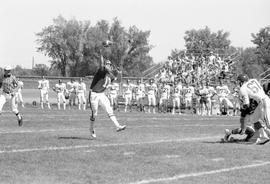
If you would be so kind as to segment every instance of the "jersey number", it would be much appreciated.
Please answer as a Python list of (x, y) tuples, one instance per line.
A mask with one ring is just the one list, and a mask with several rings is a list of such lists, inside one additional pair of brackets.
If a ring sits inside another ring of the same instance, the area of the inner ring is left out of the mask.
[(254, 93), (258, 93), (258, 92), (261, 88), (262, 87), (258, 84), (259, 83), (254, 80), (252, 80), (247, 84), (247, 88), (249, 89)]

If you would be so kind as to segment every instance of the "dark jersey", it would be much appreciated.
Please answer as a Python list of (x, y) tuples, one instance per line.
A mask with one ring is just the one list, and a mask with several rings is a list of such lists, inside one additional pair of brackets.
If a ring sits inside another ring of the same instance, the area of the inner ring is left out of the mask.
[(93, 92), (100, 93), (105, 91), (107, 86), (108, 80), (107, 82), (108, 77), (110, 78), (114, 77), (112, 73), (111, 73), (104, 67), (100, 67), (96, 73), (95, 74), (92, 82), (90, 88)]
[(15, 76), (14, 76), (10, 74), (6, 75), (4, 75), (0, 77), (0, 87), (2, 87), (3, 92), (4, 92), (8, 94), (13, 93), (15, 92), (16, 88), (18, 85), (18, 81)]

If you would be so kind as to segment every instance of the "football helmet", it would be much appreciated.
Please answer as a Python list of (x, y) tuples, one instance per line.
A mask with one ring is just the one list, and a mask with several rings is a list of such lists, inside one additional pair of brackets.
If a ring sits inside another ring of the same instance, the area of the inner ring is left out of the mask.
[(243, 83), (249, 80), (248, 76), (245, 74), (241, 74), (239, 75), (238, 75), (237, 80), (239, 83), (241, 87)]
[(247, 75), (243, 74), (240, 74), (239, 76), (238, 74), (237, 81), (244, 82), (249, 80), (247, 79), (249, 79)]
[(5, 72), (6, 71), (10, 71), (11, 70), (11, 66), (8, 65), (4, 67)]

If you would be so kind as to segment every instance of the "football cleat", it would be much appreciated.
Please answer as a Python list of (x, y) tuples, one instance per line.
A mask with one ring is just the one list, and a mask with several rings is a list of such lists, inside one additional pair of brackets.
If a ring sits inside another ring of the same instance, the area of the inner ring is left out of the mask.
[(264, 138), (260, 139), (262, 138), (259, 138), (257, 139), (255, 144), (258, 145), (263, 145), (270, 141), (270, 139)]
[(126, 129), (126, 125), (122, 125), (121, 127), (121, 125), (115, 130), (118, 132), (119, 132)]
[(21, 115), (20, 116), (19, 118), (18, 116), (18, 126), (20, 126), (20, 128), (23, 124), (23, 119)]
[(94, 129), (91, 133), (90, 138), (91, 139), (95, 139), (96, 137), (96, 136)]

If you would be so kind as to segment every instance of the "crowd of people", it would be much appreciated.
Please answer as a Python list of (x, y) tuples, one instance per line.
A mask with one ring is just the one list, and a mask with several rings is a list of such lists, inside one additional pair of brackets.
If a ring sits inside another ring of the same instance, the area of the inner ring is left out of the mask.
[(232, 56), (222, 57), (217, 54), (210, 52), (210, 54), (205, 56), (182, 55), (175, 59), (169, 58), (164, 65), (159, 71), (159, 72), (155, 77), (156, 80), (162, 82), (174, 82), (174, 80), (180, 80), (187, 83), (195, 83), (203, 80), (208, 81), (213, 78), (226, 78), (230, 72), (233, 64), (236, 57), (232, 58)]

